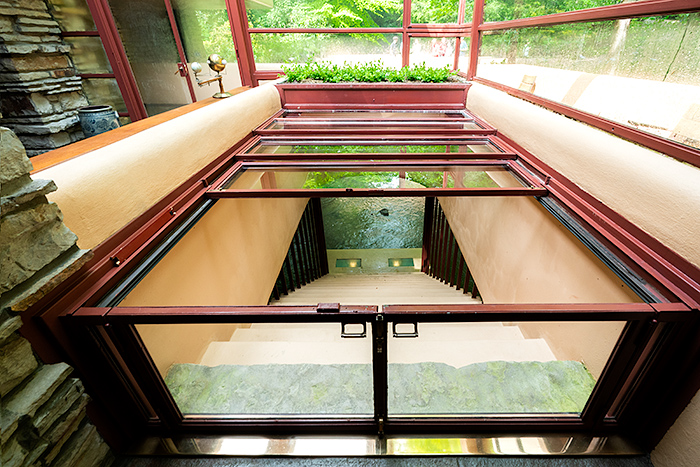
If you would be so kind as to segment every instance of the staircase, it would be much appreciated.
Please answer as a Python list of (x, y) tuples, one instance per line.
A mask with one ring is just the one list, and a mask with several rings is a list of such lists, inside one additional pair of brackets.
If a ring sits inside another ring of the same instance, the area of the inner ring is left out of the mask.
[(385, 304), (476, 304), (481, 303), (480, 299), (472, 297), (423, 273), (410, 273), (378, 274), (344, 274), (326, 275), (288, 295), (282, 295), (279, 300), (271, 300), (270, 305), (307, 305), (321, 303), (333, 303), (337, 302), (348, 305), (376, 305), (380, 307)]

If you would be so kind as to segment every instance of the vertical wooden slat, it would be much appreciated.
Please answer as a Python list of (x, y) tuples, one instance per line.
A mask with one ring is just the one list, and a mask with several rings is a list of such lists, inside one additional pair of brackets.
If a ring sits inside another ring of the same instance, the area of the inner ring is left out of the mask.
[(459, 290), (463, 285), (462, 278), (464, 270), (464, 267), (466, 262), (463, 256), (460, 251), (459, 271), (458, 269), (458, 271), (456, 283), (456, 289)]
[(321, 272), (321, 275), (325, 275), (329, 273), (328, 266), (325, 236), (323, 225), (321, 202), (319, 198), (313, 198), (312, 200), (314, 216), (314, 221), (317, 238), (317, 249), (319, 256), (319, 260)]
[(287, 257), (285, 261), (285, 265), (287, 269), (289, 278), (290, 291), (294, 291), (298, 287), (297, 282), (294, 275), (293, 270), (291, 258), (291, 244), (289, 251), (288, 249)]

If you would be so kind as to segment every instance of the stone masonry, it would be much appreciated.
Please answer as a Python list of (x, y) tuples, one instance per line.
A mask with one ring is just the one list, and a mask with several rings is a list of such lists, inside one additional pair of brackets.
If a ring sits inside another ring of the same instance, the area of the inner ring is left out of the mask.
[(110, 465), (113, 458), (108, 447), (87, 418), (85, 409), (89, 399), (80, 380), (71, 377), (72, 368), (64, 363), (45, 365), (38, 360), (29, 342), (18, 333), (22, 325), (21, 313), (43, 296), (63, 279), (81, 267), (91, 257), (91, 252), (78, 249), (75, 235), (63, 224), (60, 211), (54, 203), (49, 203), (45, 195), (57, 189), (52, 181), (32, 180), (29, 174), (32, 166), (21, 143), (11, 130), (0, 127), (0, 411), (0, 464), (4, 467), (76, 466), (93, 467)]
[(0, 115), (0, 124), (13, 130), (24, 144), (30, 157), (84, 138), (77, 119), (77, 109), (88, 104), (83, 92), (80, 78), (68, 54), (71, 47), (62, 40), (58, 23), (52, 17), (44, 0), (0, 0)]

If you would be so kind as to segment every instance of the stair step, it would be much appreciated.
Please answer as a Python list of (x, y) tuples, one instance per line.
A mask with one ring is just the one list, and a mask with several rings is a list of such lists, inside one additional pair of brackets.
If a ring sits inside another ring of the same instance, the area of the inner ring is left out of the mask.
[[(260, 364), (288, 364), (309, 363), (322, 364), (371, 363), (371, 341), (367, 339), (345, 339), (341, 342), (213, 342), (208, 348), (200, 363), (209, 366), (215, 366), (225, 364), (249, 365)], [(390, 338), (388, 344), (389, 363), (406, 363), (437, 362), (459, 367), (474, 363), (493, 361), (550, 361), (557, 360), (543, 339), (458, 341), (445, 341), (438, 345), (433, 341), (417, 339), (402, 339)]]
[(277, 300), (273, 300), (270, 304), (289, 305), (305, 305), (323, 302), (337, 302), (350, 304), (365, 305), (401, 304), (405, 303), (418, 304), (477, 304), (482, 302), (478, 299), (473, 299), (471, 295), (441, 282), (422, 273), (396, 273), (392, 274), (355, 274), (327, 275)]

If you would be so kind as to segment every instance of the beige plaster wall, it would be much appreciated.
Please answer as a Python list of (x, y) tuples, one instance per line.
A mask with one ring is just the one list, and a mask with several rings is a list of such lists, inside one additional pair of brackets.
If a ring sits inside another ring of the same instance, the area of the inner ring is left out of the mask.
[[(636, 295), (543, 207), (534, 199), (529, 197), (440, 198), (441, 204), (485, 303), (608, 303), (641, 301)], [(622, 323), (599, 322), (595, 323), (521, 323), (519, 326), (527, 338), (544, 338), (558, 359), (582, 361), (594, 377), (598, 378), (623, 327)]]
[[(585, 190), (681, 255), (695, 266), (700, 266), (700, 223), (697, 216), (700, 211), (700, 169), (677, 161), (653, 151), (618, 138), (482, 85), (474, 84), (469, 90), (467, 107), (545, 162), (578, 184)], [(651, 455), (655, 467), (687, 467), (700, 465), (700, 452), (697, 441), (700, 436), (700, 403), (697, 395), (692, 401)]]
[[(236, 305), (266, 305), (308, 199), (299, 198), (289, 199), (264, 198), (260, 199), (226, 199), (218, 201), (210, 210), (153, 269), (122, 302), (119, 306), (213, 306)], [(197, 363), (211, 342), (229, 339), (233, 329), (229, 326), (207, 325), (159, 325), (155, 326), (142, 326), (139, 330), (158, 368), (164, 373), (174, 362)]]
[(700, 395), (696, 394), (684, 411), (670, 428), (664, 437), (651, 454), (652, 463), (656, 467), (694, 467), (700, 464), (700, 431)]
[(468, 93), (467, 107), (499, 130), (620, 214), (674, 250), (700, 268), (700, 224), (697, 220), (697, 214), (700, 210), (700, 169), (678, 161), (562, 116), (483, 85), (473, 84)]
[(66, 225), (77, 234), (81, 248), (93, 248), (157, 202), (180, 184), (237, 142), (281, 107), (278, 93), (272, 84), (258, 87), (191, 112), (105, 147), (37, 173), (37, 178), (54, 180), (59, 189), (48, 197), (61, 207)]

